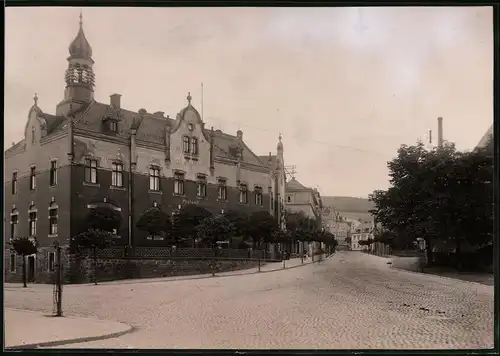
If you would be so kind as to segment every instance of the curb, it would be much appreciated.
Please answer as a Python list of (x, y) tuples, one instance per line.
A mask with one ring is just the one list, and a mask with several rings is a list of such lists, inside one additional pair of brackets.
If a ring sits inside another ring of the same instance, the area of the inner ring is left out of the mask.
[[(221, 275), (217, 274), (213, 277), (211, 274), (195, 275), (191, 276), (193, 277), (186, 276), (186, 278), (182, 278), (166, 280), (162, 280), (159, 278), (155, 280), (155, 278), (150, 278), (146, 281), (140, 279), (130, 280), (123, 280), (123, 282), (117, 281), (102, 282), (98, 285), (114, 285), (112, 284), (121, 285), (125, 284), (148, 283), (161, 283), (182, 281), (197, 280), (213, 278), (235, 277), (242, 276), (257, 274), (274, 272), (287, 270), (312, 264), (319, 262), (315, 261), (313, 262), (309, 262), (290, 267), (286, 267), (285, 269), (281, 268), (265, 271), (260, 271), (247, 272), (239, 274), (233, 274)], [(94, 286), (94, 284), (76, 284), (67, 286), (81, 286), (85, 285), (90, 286)], [(220, 273), (228, 273), (235, 272), (237, 271), (226, 271)], [(327, 259), (333, 255), (333, 254), (323, 260), (323, 261)], [(258, 267), (253, 267), (248, 269), (256, 268)], [(246, 268), (242, 271), (248, 270)]]
[[(494, 284), (493, 286), (486, 284), (478, 282), (464, 280), (462, 279), (445, 276), (441, 276), (441, 275), (423, 272), (413, 271), (400, 268), (396, 267), (394, 267), (392, 263), (389, 266), (390, 269), (409, 273), (416, 274), (422, 276), (430, 276), (437, 279), (441, 278), (442, 279), (446, 279), (452, 281), (459, 281), (465, 283), (469, 283), (477, 285), (490, 287), (494, 287)], [(388, 256), (384, 256), (370, 255), (372, 256), (380, 258), (386, 259), (392, 262), (393, 261), (393, 257)]]
[[(36, 348), (49, 347), (60, 346), (70, 344), (86, 342), (109, 339), (118, 337), (136, 330), (135, 328), (131, 326), (121, 322), (115, 322), (127, 326), (128, 329), (117, 332), (101, 335), (95, 336), (91, 336), (60, 340), (51, 341), (29, 344), (17, 345), (13, 346), (5, 347), (5, 351), (6, 350), (38, 349)], [(27, 312), (41, 314), (35, 311), (13, 308), (5, 308), (11, 310)], [(77, 319), (85, 319), (85, 318), (74, 316), (69, 316), (66, 318)], [(100, 321), (106, 321), (105, 319)]]

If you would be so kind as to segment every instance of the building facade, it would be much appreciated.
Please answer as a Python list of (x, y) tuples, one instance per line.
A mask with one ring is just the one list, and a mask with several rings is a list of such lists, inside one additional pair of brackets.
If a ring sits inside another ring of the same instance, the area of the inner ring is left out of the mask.
[[(36, 237), (42, 249), (41, 255), (29, 259), (31, 273), (49, 268), (50, 263), (39, 259), (51, 259), (50, 246), (57, 240), (63, 247), (68, 245), (70, 236), (77, 234), (88, 211), (98, 205), (107, 205), (120, 212), (123, 223), (115, 238), (115, 245), (146, 246), (159, 244), (134, 226), (144, 210), (154, 205), (162, 207), (164, 211), (171, 213), (188, 204), (200, 205), (213, 213), (234, 210), (250, 213), (257, 211), (269, 211), (283, 225), (285, 186), (283, 144), (280, 137), (276, 153), (263, 158), (256, 155), (245, 143), (241, 129), (234, 135), (207, 128), (199, 113), (193, 105), (191, 95), (187, 95), (187, 106), (172, 118), (160, 111), (150, 113), (143, 109), (133, 111), (123, 108), (120, 94), (112, 94), (108, 103), (97, 102), (94, 97), (96, 82), (92, 49), (86, 38), (81, 19), (78, 34), (69, 47), (68, 66), (65, 75), (64, 98), (57, 104), (54, 115), (45, 113), (40, 107), (36, 95), (25, 126), (24, 139), (10, 147), (4, 154), (5, 167), (4, 234), (6, 240), (18, 236)], [(10, 257), (7, 268), (14, 274), (16, 257)], [(46, 246), (48, 255), (43, 250)]]
[(351, 250), (361, 250), (369, 248), (361, 245), (360, 246), (359, 241), (366, 240), (374, 238), (374, 228), (373, 223), (369, 222), (365, 222), (357, 225), (354, 230), (351, 234)]
[[(324, 227), (324, 224), (322, 220), (322, 209), (323, 211), (321, 196), (318, 190), (306, 187), (299, 182), (293, 177), (291, 180), (286, 182), (286, 199), (285, 204), (286, 211), (293, 213), (303, 212), (306, 217), (316, 220), (318, 228)], [(320, 245), (314, 243), (309, 245), (308, 249), (310, 254), (315, 249), (319, 248)], [(297, 245), (297, 249), (301, 250)]]

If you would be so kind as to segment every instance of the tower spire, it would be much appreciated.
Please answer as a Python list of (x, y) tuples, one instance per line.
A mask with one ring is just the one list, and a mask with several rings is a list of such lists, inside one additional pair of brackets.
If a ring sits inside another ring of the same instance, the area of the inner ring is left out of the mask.
[(63, 100), (58, 105), (56, 109), (56, 113), (61, 114), (68, 113), (70, 103), (75, 107), (89, 103), (93, 100), (94, 96), (95, 76), (93, 70), (92, 48), (85, 35), (83, 28), (83, 15), (81, 10), (79, 16), (79, 27), (75, 38), (70, 44), (68, 49), (70, 55), (67, 59), (68, 65), (65, 75), (65, 80), (66, 86)]

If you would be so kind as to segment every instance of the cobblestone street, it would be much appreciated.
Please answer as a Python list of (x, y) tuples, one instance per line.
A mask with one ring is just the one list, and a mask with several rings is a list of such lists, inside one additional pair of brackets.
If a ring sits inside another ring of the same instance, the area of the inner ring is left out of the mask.
[[(68, 348), (229, 348), (372, 349), (493, 348), (493, 287), (457, 280), (390, 269), (385, 259), (356, 252), (339, 252), (326, 261), (292, 269), (267, 273), (178, 281), (159, 281), (115, 283), (96, 285), (71, 285), (64, 288), (64, 311), (66, 315), (90, 316), (122, 322), (132, 326), (137, 330), (117, 338), (64, 346)], [(5, 289), (5, 307), (48, 312), (52, 311), (52, 286), (31, 286), (27, 288), (9, 288)]]

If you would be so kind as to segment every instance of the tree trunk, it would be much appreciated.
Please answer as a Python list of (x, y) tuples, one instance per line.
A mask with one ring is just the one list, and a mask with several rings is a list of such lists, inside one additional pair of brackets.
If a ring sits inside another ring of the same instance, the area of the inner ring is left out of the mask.
[(93, 261), (94, 267), (94, 283), (95, 285), (99, 284), (97, 282), (97, 248), (95, 247), (93, 247)]
[(26, 288), (27, 286), (26, 266), (26, 256), (22, 256), (23, 259), (22, 274), (23, 287)]
[(260, 251), (261, 253), (260, 247), (260, 243), (259, 243), (256, 245), (260, 248), (257, 249), (258, 253), (258, 272), (261, 272), (261, 260)]
[(455, 238), (455, 259), (456, 269), (460, 271), (462, 269), (461, 252), (461, 242), (459, 238)]
[(426, 262), (427, 267), (431, 267), (433, 264), (433, 255), (431, 242), (430, 238), (424, 238), (426, 245), (426, 254), (427, 264)]
[(213, 247), (213, 257), (214, 255), (213, 261), (212, 272), (212, 276), (215, 277), (216, 268), (217, 260), (217, 247)]

